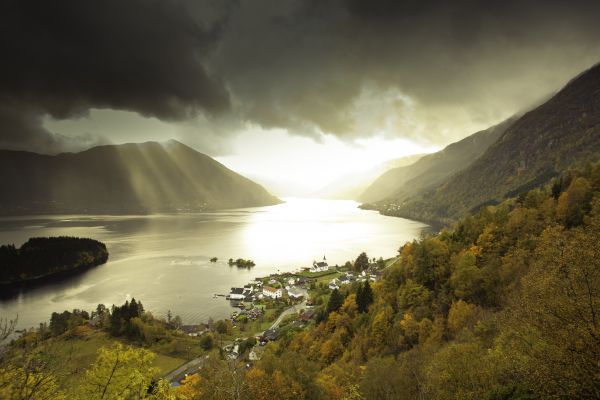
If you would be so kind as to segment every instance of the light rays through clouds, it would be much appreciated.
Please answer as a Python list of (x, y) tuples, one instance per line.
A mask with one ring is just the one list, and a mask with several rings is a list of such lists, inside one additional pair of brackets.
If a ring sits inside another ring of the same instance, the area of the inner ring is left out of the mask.
[(85, 149), (98, 144), (177, 139), (265, 183), (273, 180), (275, 192), (306, 194), (342, 174), (393, 158), (436, 150), (530, 107), (561, 87), (571, 77), (597, 63), (600, 52), (600, 2), (581, 0), (509, 0), (501, 2), (422, 0), (330, 0), (221, 0), (142, 0), (118, 1), (66, 0), (56, 4), (37, 0), (7, 0), (0, 5), (0, 49), (5, 59), (0, 65), (0, 148), (52, 153)]

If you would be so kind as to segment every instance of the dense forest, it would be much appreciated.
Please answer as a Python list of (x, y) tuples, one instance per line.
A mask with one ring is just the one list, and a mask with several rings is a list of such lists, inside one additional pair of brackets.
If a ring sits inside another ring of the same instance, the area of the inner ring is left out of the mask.
[(281, 340), (269, 346), (265, 355), (242, 379), (231, 373), (232, 365), (218, 359), (187, 384), (191, 398), (206, 399), (244, 398), (236, 395), (236, 387), (244, 387), (245, 398), (260, 399), (479, 399), (600, 398), (600, 246), (600, 163), (579, 170), (566, 172), (546, 187), (530, 191), (496, 206), (490, 206), (462, 220), (452, 229), (416, 240), (401, 247), (399, 261), (387, 269), (383, 280), (373, 285), (373, 302), (365, 307), (360, 286), (350, 287), (330, 297), (326, 319), (311, 329)]
[(18, 249), (13, 245), (0, 245), (0, 284), (7, 284), (23, 282), (49, 276), (58, 273), (76, 270), (82, 268), (100, 265), (108, 261), (108, 253), (105, 244), (95, 240), (86, 238), (64, 237), (53, 237), (49, 238), (31, 238)]

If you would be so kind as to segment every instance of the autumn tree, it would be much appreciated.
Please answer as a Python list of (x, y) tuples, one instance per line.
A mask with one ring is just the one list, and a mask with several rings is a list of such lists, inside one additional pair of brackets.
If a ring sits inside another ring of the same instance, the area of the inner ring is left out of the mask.
[(465, 300), (476, 301), (481, 298), (480, 293), (482, 286), (482, 273), (476, 264), (476, 256), (471, 252), (467, 250), (460, 258), (450, 278), (450, 283), (456, 297)]
[(215, 356), (210, 356), (199, 371), (197, 378), (186, 380), (183, 390), (187, 394), (192, 396), (191, 399), (214, 400), (240, 400), (245, 398), (243, 394), (247, 391), (247, 386), (245, 380), (245, 364), (241, 363), (236, 360), (222, 360)]
[[(516, 338), (512, 348), (518, 348), (516, 359), (522, 361), (524, 374), (535, 391), (548, 397), (593, 398), (600, 396), (600, 363), (600, 325), (598, 317), (600, 312), (600, 219), (596, 211), (590, 226), (569, 231), (564, 231), (556, 227), (547, 229), (542, 237), (529, 272), (522, 280), (522, 291), (514, 300), (514, 305), (508, 313), (510, 317), (507, 322), (511, 336)], [(600, 211), (599, 203), (595, 210)]]
[(567, 190), (560, 195), (556, 209), (557, 215), (562, 222), (568, 227), (577, 226), (583, 223), (584, 216), (589, 210), (592, 195), (590, 183), (583, 177), (578, 177), (572, 181)]
[(258, 368), (252, 368), (246, 375), (247, 389), (250, 399), (257, 400), (270, 400), (274, 399), (291, 400), (299, 398), (302, 393), (302, 387), (296, 382), (285, 376), (279, 371), (275, 371), (270, 374)]
[(126, 347), (118, 344), (111, 348), (101, 348), (98, 352), (98, 358), (86, 372), (80, 388), (80, 394), (82, 398), (91, 399), (105, 399), (109, 400), (116, 399), (145, 399), (168, 398), (168, 394), (164, 390), (164, 385), (153, 383), (154, 377), (159, 373), (152, 363), (156, 355), (146, 349)]
[(35, 399), (44, 400), (61, 400), (67, 398), (65, 394), (61, 389), (58, 380), (58, 374), (67, 372), (63, 370), (64, 366), (56, 363), (56, 357), (52, 355), (52, 351), (49, 351), (45, 345), (40, 348), (34, 349), (22, 349), (18, 355), (14, 355), (9, 361), (5, 362), (0, 365), (0, 399), (23, 400)]
[(366, 400), (389, 400), (417, 398), (417, 383), (410, 365), (402, 365), (397, 362), (391, 357), (380, 358), (375, 356), (367, 363), (364, 375), (360, 382), (360, 391)]

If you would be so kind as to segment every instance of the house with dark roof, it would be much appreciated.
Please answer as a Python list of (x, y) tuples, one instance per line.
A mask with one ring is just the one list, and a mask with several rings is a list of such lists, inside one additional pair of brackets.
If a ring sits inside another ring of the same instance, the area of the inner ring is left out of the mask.
[(229, 299), (232, 300), (243, 300), (246, 296), (244, 293), (244, 288), (240, 288), (232, 287), (229, 295)]
[(300, 320), (305, 322), (310, 320), (314, 317), (315, 313), (316, 312), (312, 309), (309, 309), (305, 311), (300, 315)]

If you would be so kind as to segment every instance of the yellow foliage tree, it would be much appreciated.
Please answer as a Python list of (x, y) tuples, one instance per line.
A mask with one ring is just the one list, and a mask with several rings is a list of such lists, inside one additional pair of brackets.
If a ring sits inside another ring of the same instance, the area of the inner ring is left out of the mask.
[(463, 329), (474, 325), (478, 316), (478, 307), (472, 304), (470, 304), (462, 300), (458, 300), (451, 305), (448, 317), (448, 327), (451, 333), (455, 335)]
[(588, 208), (592, 193), (590, 184), (586, 178), (578, 177), (572, 181), (567, 190), (561, 194), (558, 200), (556, 211), (557, 216), (567, 227), (579, 225), (583, 223), (583, 218), (587, 208)]
[(85, 399), (111, 400), (138, 399), (168, 399), (171, 395), (164, 385), (160, 384), (158, 392), (148, 393), (154, 377), (158, 375), (158, 369), (152, 366), (155, 355), (151, 352), (144, 349), (128, 347), (118, 344), (111, 348), (101, 348), (98, 353), (98, 357), (94, 364), (86, 371), (84, 380), (80, 388), (80, 398)]
[(300, 398), (302, 394), (302, 388), (298, 383), (286, 377), (279, 371), (275, 371), (270, 374), (258, 368), (252, 368), (246, 375), (248, 398), (255, 400), (270, 400), (274, 399), (289, 400)]

